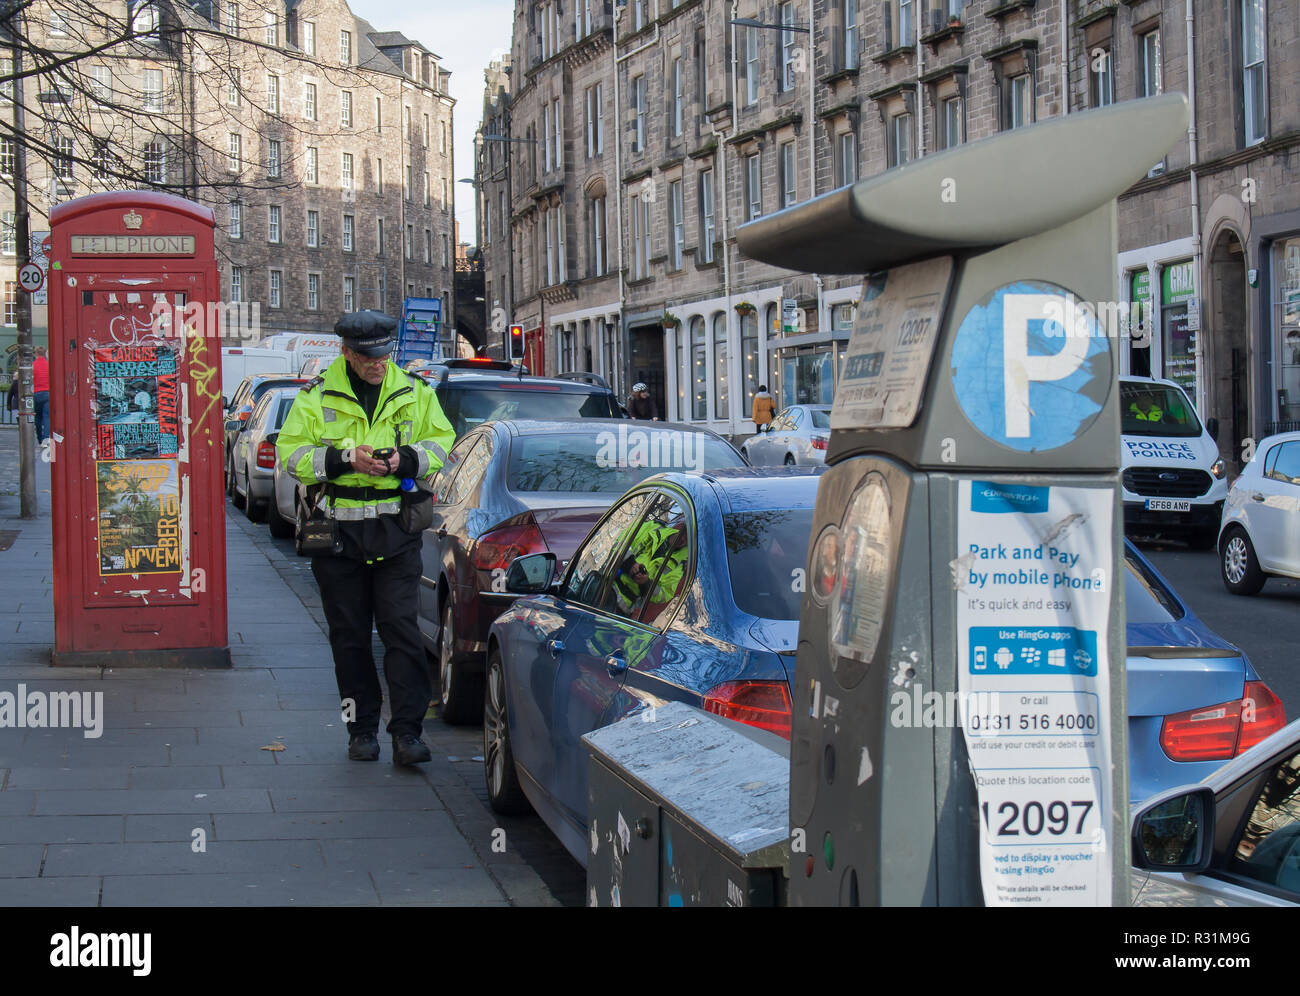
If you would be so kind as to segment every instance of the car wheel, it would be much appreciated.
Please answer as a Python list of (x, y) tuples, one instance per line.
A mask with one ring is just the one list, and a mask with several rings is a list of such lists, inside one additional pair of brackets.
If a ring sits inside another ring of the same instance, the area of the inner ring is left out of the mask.
[(244, 510), (247, 515), (247, 491), (244, 495), (240, 495), (236, 482), (235, 472), (232, 460), (231, 473), (231, 497), (232, 503), (236, 509)]
[(784, 466), (796, 466), (796, 460), (792, 454), (786, 454), (784, 461)]
[(450, 725), (465, 725), (473, 722), (482, 717), (483, 703), (482, 674), (468, 674), (464, 662), (458, 659), (454, 650), (455, 640), (453, 603), (449, 597), (443, 607), (439, 636), (439, 689), (442, 719)]
[(1261, 589), (1266, 579), (1259, 566), (1253, 547), (1247, 534), (1241, 528), (1233, 528), (1225, 536), (1220, 553), (1221, 575), (1225, 586), (1229, 592), (1238, 595), (1254, 595)]
[(258, 523), (262, 521), (264, 512), (264, 507), (263, 503), (255, 500), (252, 495), (251, 482), (246, 469), (244, 482), (245, 488), (244, 511), (247, 519), (251, 522)]
[(295, 550), (298, 556), (306, 556), (302, 548), (302, 536), (306, 521), (306, 517), (303, 511), (302, 504), (295, 496), (295, 522), (294, 531), (295, 543)]
[(485, 777), (489, 802), (494, 811), (502, 815), (524, 815), (531, 807), (519, 784), (510, 741), (506, 702), (504, 669), (499, 648), (493, 648), (488, 661), (483, 717), (484, 748), (483, 753)]
[(279, 510), (277, 501), (273, 497), (268, 506), (267, 515), (268, 526), (271, 536), (278, 539), (288, 538), (295, 535), (295, 523), (284, 518)]

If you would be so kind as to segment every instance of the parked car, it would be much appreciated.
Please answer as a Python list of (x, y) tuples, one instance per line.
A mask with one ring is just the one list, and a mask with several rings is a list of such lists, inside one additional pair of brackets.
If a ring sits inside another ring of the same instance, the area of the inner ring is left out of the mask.
[(332, 354), (312, 356), (305, 360), (299, 374), (307, 379), (324, 374), (326, 370), (341, 354), (337, 351)]
[(1222, 580), (1229, 593), (1241, 595), (1257, 594), (1269, 576), (1300, 578), (1300, 431), (1268, 436), (1257, 445), (1254, 455), (1229, 490), (1223, 513), (1218, 542)]
[(289, 374), (250, 374), (241, 381), (232, 396), (224, 416), (224, 438), (227, 494), (234, 500), (235, 496), (234, 462), (233, 457), (236, 441), (251, 417), (254, 406), (266, 392), (276, 388), (292, 387), (296, 388), (307, 382), (307, 378)]
[(648, 478), (615, 503), (579, 547), (560, 581), (554, 580), (555, 554), (538, 552), (513, 561), (506, 589), (521, 596), (491, 627), (488, 640), (488, 675), (484, 711), (484, 764), (490, 803), (500, 813), (520, 812), (530, 803), (578, 862), (585, 863), (587, 851), (587, 756), (580, 737), (644, 708), (677, 700), (789, 738), (802, 583), (820, 469), (736, 469), (697, 475), (673, 473)]
[(830, 406), (814, 405), (796, 405), (784, 409), (769, 423), (742, 444), (742, 451), (753, 466), (783, 465), (812, 466), (824, 464), (830, 433)]
[[(275, 442), (297, 394), (298, 387), (283, 387), (267, 390), (257, 402), (245, 428), (238, 436), (232, 458), (234, 470), (233, 488), (235, 506), (244, 510), (249, 521), (260, 522), (269, 509), (274, 507), (274, 472), (277, 461)], [(284, 523), (276, 510), (271, 527), (272, 536), (292, 535), (292, 523)]]
[(1227, 492), (1227, 467), (1216, 442), (1217, 420), (1202, 424), (1184, 391), (1174, 381), (1132, 377), (1120, 377), (1121, 434), (1121, 480), (1125, 528), (1128, 533), (1156, 533), (1184, 538), (1194, 547), (1210, 548), (1214, 545)]
[[(679, 482), (674, 474), (647, 480), (612, 508), (578, 551), (560, 583), (550, 575), (554, 562), (544, 554), (520, 557), (507, 575), (506, 590), (521, 596), (493, 625), (489, 633), (484, 755), (489, 801), (505, 815), (532, 805), (578, 861), (586, 861), (586, 771), (581, 736), (649, 706), (676, 699), (788, 737), (800, 599), (786, 579), (806, 562), (816, 481), (803, 469), (782, 471), (735, 471)], [(1237, 650), (1212, 633), (1194, 616), (1132, 545), (1126, 543), (1130, 794), (1133, 799), (1204, 777), (1284, 723), (1281, 704)], [(649, 601), (625, 610), (613, 589), (639, 522), (673, 522), (685, 498), (691, 564), (678, 595), (661, 607)]]
[(624, 421), (584, 420), (559, 421), (493, 421), (474, 428), (458, 441), (435, 482), (434, 523), (424, 534), (424, 568), (420, 600), (420, 627), (430, 656), (437, 662), (442, 718), (454, 724), (481, 719), (485, 646), (491, 622), (515, 600), (504, 588), (505, 571), (515, 557), (546, 550), (565, 563), (607, 507), (632, 486), (659, 471), (690, 465), (699, 469), (744, 466), (743, 458), (728, 442), (704, 428), (666, 423), (640, 424), (632, 431)]
[(1149, 800), (1134, 811), (1131, 840), (1133, 870), (1132, 887), (1134, 906), (1294, 906), (1300, 904), (1300, 724), (1297, 720), (1218, 769), (1198, 785), (1173, 788)]
[(1127, 677), (1130, 801), (1137, 802), (1167, 788), (1198, 781), (1285, 725), (1284, 705), (1256, 672), (1244, 653), (1208, 629), (1132, 544), (1126, 542)]
[(586, 418), (620, 418), (622, 414), (612, 391), (606, 386), (568, 378), (548, 378), (529, 375), (526, 369), (500, 360), (474, 358), (445, 360), (436, 367), (417, 372), (434, 386), (442, 409), (459, 437), (477, 426), (494, 419), (543, 420)]

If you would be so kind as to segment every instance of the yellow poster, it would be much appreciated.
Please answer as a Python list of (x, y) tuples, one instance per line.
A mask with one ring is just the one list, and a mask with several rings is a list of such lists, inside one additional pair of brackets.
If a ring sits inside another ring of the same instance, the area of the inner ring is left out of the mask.
[(180, 495), (178, 462), (171, 460), (121, 460), (97, 462), (98, 528), (101, 575), (181, 573), (180, 526)]

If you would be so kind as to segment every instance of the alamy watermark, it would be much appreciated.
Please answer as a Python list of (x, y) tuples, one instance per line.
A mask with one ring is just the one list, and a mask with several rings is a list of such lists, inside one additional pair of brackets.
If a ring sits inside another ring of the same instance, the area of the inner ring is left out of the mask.
[(1151, 337), (1152, 309), (1150, 304), (1141, 300), (1093, 302), (1079, 300), (1072, 295), (1043, 295), (1042, 318), (1045, 323), (1043, 334), (1050, 338), (1127, 338), (1135, 348), (1149, 348)]
[(597, 442), (596, 465), (604, 469), (632, 469), (652, 467), (662, 470), (678, 470), (699, 472), (705, 469), (705, 446), (708, 436), (704, 433), (669, 430), (652, 432), (620, 426), (617, 431), (604, 430), (596, 435)]
[(975, 729), (987, 727), (982, 718), (1000, 714), (999, 694), (995, 692), (923, 691), (919, 682), (914, 682), (908, 688), (896, 690), (890, 696), (890, 725), (896, 728), (970, 728), (973, 722)]
[(84, 738), (97, 739), (103, 734), (103, 691), (50, 691), (29, 690), (25, 684), (19, 683), (16, 691), (0, 690), (0, 729), (55, 729), (82, 729)]

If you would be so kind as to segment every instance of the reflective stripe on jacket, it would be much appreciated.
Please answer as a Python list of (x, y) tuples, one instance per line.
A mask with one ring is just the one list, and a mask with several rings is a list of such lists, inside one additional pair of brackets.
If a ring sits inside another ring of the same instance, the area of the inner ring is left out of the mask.
[[(418, 376), (407, 373), (389, 361), (372, 421), (368, 419), (349, 382), (346, 357), (339, 357), (326, 370), (322, 380), (300, 390), (276, 441), (277, 455), (284, 467), (296, 480), (309, 487), (326, 481), (326, 455), (330, 446), (343, 450), (366, 444), (376, 449), (410, 444), (417, 458), (417, 478), (431, 478), (443, 465), (456, 435), (442, 411), (434, 390)], [(400, 496), (373, 499), (337, 498), (334, 503), (336, 517), (342, 520), (358, 520), (400, 511)], [(394, 475), (375, 477), (348, 471), (330, 483), (350, 487), (366, 487), (397, 492), (401, 480)]]

